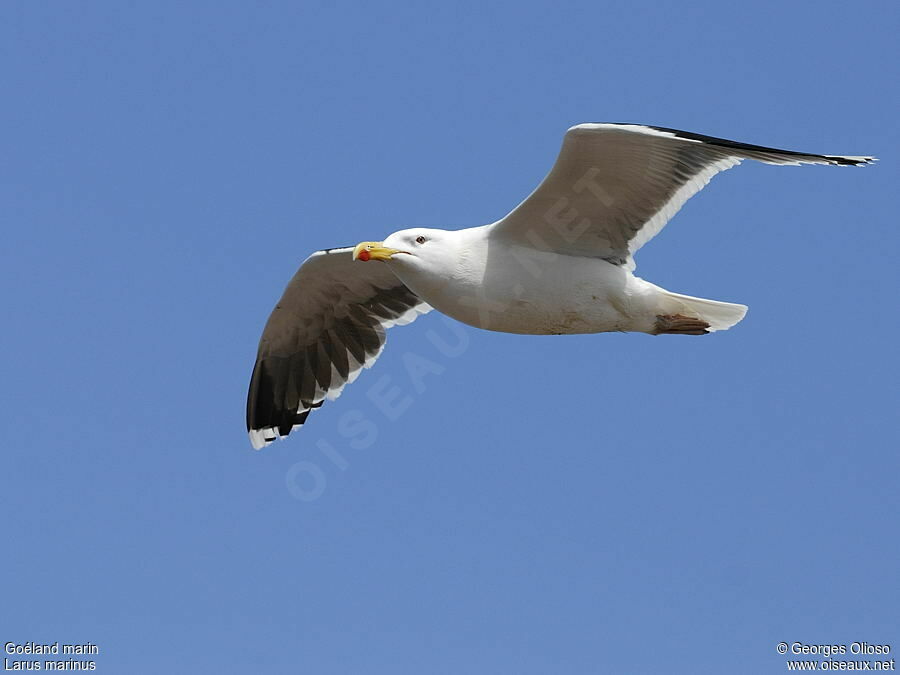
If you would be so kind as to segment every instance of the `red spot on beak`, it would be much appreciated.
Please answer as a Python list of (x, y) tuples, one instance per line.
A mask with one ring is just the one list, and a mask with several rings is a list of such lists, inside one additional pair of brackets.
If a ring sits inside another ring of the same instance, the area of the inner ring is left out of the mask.
[(369, 251), (365, 250), (360, 251), (357, 257), (358, 260), (365, 261), (369, 261), (370, 259), (370, 255)]

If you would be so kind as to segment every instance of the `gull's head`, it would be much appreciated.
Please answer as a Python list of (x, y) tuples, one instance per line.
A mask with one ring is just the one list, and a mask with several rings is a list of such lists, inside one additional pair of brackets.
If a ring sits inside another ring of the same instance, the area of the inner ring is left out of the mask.
[(405, 265), (438, 264), (445, 262), (448, 255), (452, 255), (452, 249), (447, 246), (447, 240), (455, 233), (442, 230), (418, 228), (395, 232), (382, 242), (371, 242), (367, 241), (357, 244), (353, 251), (353, 260), (362, 261), (388, 261)]

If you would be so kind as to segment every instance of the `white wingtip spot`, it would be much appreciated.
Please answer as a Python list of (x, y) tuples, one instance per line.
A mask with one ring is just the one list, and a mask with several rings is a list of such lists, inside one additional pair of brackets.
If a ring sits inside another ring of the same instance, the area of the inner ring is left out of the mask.
[(278, 435), (273, 428), (266, 428), (264, 429), (260, 429), (250, 430), (248, 434), (250, 442), (254, 450), (260, 450), (275, 441)]

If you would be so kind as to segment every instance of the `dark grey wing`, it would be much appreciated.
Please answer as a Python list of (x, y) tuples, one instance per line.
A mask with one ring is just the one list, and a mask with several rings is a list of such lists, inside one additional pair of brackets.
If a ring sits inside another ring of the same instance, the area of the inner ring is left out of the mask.
[(385, 328), (410, 322), (432, 309), (401, 282), (385, 264), (353, 262), (351, 247), (316, 252), (305, 261), (290, 282), (268, 320), (262, 335), (250, 385), (247, 403), (247, 427), (252, 447), (259, 449), (303, 424), (312, 409), (320, 407), (326, 399), (335, 399), (346, 384), (353, 381), (362, 369), (370, 367), (381, 353), (385, 342)]
[(537, 189), (509, 214), (493, 225), (493, 232), (511, 242), (565, 254), (599, 258), (633, 267), (632, 254), (659, 232), (688, 199), (704, 187), (715, 174), (739, 164), (742, 159), (752, 159), (773, 164), (804, 164), (862, 165), (875, 160), (870, 157), (814, 155), (757, 146), (660, 127), (609, 123), (578, 125), (568, 130), (555, 165)]

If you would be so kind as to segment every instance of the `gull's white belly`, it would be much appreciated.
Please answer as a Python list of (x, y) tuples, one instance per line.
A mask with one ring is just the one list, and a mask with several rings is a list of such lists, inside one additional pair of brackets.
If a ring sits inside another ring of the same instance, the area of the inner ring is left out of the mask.
[(595, 258), (578, 257), (530, 250), (525, 255), (512, 249), (504, 249), (495, 255), (487, 256), (485, 260), (466, 260), (450, 279), (421, 278), (402, 269), (396, 271), (407, 285), (436, 309), (464, 323), (487, 330), (526, 334), (564, 334), (638, 330), (644, 330), (649, 317), (655, 286), (635, 277), (626, 269)]

